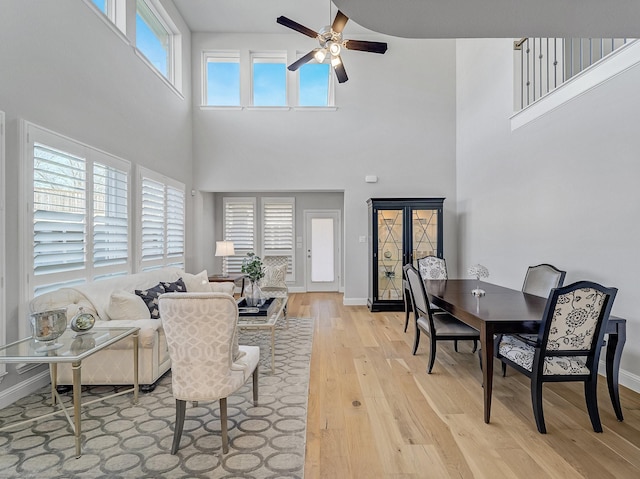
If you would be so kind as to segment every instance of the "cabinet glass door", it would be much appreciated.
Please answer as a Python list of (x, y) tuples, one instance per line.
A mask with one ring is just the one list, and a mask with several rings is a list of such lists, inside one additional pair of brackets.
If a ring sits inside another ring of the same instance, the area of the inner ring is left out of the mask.
[(430, 255), (438, 256), (438, 210), (434, 209), (414, 209), (412, 212), (412, 252), (413, 264), (417, 269), (417, 259)]
[(378, 241), (377, 253), (378, 271), (378, 289), (377, 293), (378, 299), (385, 300), (399, 300), (403, 299), (402, 277), (403, 255), (403, 209), (380, 209), (377, 213)]

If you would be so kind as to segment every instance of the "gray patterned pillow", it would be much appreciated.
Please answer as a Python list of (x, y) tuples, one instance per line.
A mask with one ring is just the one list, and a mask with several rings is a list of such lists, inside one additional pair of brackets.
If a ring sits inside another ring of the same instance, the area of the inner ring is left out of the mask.
[(158, 305), (158, 299), (160, 295), (166, 292), (163, 284), (159, 284), (145, 290), (135, 290), (135, 294), (141, 297), (147, 306), (150, 312), (151, 319), (159, 319), (160, 315)]
[(177, 281), (173, 282), (160, 282), (160, 285), (164, 286), (165, 292), (187, 292), (187, 288), (181, 276)]

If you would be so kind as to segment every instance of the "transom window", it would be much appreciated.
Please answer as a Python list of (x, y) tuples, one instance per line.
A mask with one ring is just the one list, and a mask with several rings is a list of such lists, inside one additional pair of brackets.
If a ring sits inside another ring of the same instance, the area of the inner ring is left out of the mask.
[(286, 54), (268, 53), (251, 53), (252, 77), (252, 102), (253, 106), (287, 106), (287, 92), (286, 81), (287, 77), (286, 60)]
[(301, 67), (298, 71), (298, 105), (302, 106), (325, 107), (333, 104), (332, 98), (330, 98), (331, 76), (331, 69), (329, 63), (319, 63), (309, 62)]
[(205, 77), (203, 94), (204, 104), (211, 106), (241, 106), (240, 87), (240, 61), (239, 52), (204, 52)]

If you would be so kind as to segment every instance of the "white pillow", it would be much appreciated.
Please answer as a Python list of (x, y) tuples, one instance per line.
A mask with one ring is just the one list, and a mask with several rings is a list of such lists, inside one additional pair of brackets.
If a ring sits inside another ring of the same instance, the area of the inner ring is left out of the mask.
[(185, 273), (182, 277), (184, 282), (186, 286), (187, 292), (211, 292), (209, 284), (207, 271), (203, 269), (203, 271), (195, 275), (189, 273)]
[(111, 295), (107, 311), (107, 313), (112, 320), (127, 320), (150, 319), (150, 312), (147, 306), (141, 298), (135, 294), (122, 290), (116, 290)]

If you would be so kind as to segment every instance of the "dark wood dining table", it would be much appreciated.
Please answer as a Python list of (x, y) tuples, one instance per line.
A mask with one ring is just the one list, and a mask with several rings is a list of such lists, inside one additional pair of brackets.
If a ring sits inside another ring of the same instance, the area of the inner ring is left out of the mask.
[[(481, 352), (484, 395), (484, 422), (489, 424), (490, 420), (493, 375), (494, 335), (502, 333), (520, 333), (537, 334), (543, 315), (547, 299), (490, 283), (461, 279), (449, 279), (447, 280), (425, 280), (426, 290), (432, 303), (480, 332)], [(618, 378), (620, 359), (626, 338), (626, 320), (611, 316), (606, 331), (609, 336), (607, 341), (606, 362), (607, 379), (610, 396), (618, 420), (623, 420), (618, 391)], [(485, 295), (481, 297), (474, 296), (471, 291), (478, 286), (485, 291)]]

